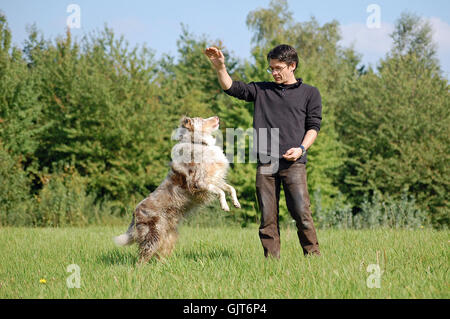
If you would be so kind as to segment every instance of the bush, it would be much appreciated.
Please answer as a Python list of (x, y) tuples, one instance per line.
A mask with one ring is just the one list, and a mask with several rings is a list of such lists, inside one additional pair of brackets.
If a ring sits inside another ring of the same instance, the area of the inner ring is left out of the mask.
[(44, 174), (41, 178), (44, 186), (36, 197), (36, 201), (33, 224), (37, 226), (84, 226), (90, 224), (95, 224), (104, 223), (112, 219), (111, 216), (118, 215), (119, 208), (113, 206), (113, 201), (96, 202), (96, 198), (94, 194), (90, 194), (86, 191), (88, 182), (87, 178), (80, 176), (73, 168), (67, 165), (63, 171), (57, 169), (55, 174)]
[(430, 216), (424, 211), (418, 208), (415, 199), (404, 191), (400, 200), (395, 199), (389, 195), (382, 195), (379, 191), (375, 191), (372, 196), (365, 195), (359, 212), (353, 213), (351, 204), (345, 204), (338, 200), (338, 204), (333, 209), (323, 210), (320, 206), (320, 192), (315, 193), (317, 203), (319, 203), (316, 209), (315, 219), (316, 219), (318, 228), (360, 229), (367, 228), (371, 229), (383, 227), (394, 228), (404, 228), (411, 229), (422, 228), (431, 226)]
[(317, 228), (333, 228), (344, 229), (353, 228), (353, 218), (352, 209), (351, 205), (344, 203), (342, 194), (339, 194), (337, 199), (335, 199), (335, 203), (334, 207), (327, 209), (322, 207), (322, 196), (320, 188), (312, 194), (313, 196), (315, 204), (315, 208), (313, 212), (313, 217), (315, 220)]
[(361, 211), (354, 216), (353, 222), (356, 228), (375, 228), (379, 227), (402, 228), (413, 228), (430, 227), (430, 215), (416, 206), (416, 201), (412, 195), (408, 195), (406, 191), (403, 192), (400, 200), (394, 200), (391, 196), (387, 195), (383, 197), (381, 193), (376, 190), (370, 201), (367, 195), (364, 198), (364, 200), (361, 206)]
[(32, 221), (32, 213), (33, 201), (30, 195), (30, 183), (25, 172), (23, 171), (20, 160), (13, 158), (7, 150), (3, 148), (0, 140), (0, 225), (3, 226), (11, 225), (20, 226), (29, 225)]

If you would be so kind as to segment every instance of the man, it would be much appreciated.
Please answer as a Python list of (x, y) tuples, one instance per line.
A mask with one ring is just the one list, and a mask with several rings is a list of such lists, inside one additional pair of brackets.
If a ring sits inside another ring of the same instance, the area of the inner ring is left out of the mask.
[[(247, 84), (240, 81), (233, 81), (226, 70), (224, 54), (215, 47), (206, 48), (205, 52), (217, 73), (219, 82), (223, 90), (229, 95), (250, 102), (254, 102), (254, 114), (253, 125), (258, 134), (257, 151), (258, 160), (256, 178), (256, 188), (259, 207), (262, 213), (259, 234), (265, 256), (280, 258), (279, 206), (280, 186), (282, 182), (285, 194), (287, 207), (292, 217), (296, 222), (298, 236), (304, 255), (320, 255), (319, 246), (310, 208), (310, 202), (307, 186), (307, 179), (305, 166), (307, 161), (306, 152), (315, 140), (320, 129), (322, 107), (320, 94), (317, 88), (303, 83), (301, 78), (296, 79), (294, 73), (298, 65), (298, 56), (296, 50), (288, 45), (279, 45), (270, 51), (267, 56), (269, 67), (267, 71), (272, 74), (274, 82), (252, 82)], [(270, 141), (270, 148), (263, 140)], [(266, 138), (260, 138), (266, 134)]]

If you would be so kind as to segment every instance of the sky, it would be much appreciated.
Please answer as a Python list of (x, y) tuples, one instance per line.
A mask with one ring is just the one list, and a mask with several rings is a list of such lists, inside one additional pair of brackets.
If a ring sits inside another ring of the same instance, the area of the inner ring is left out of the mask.
[[(173, 0), (169, 1), (153, 0), (130, 0), (124, 1), (106, 0), (0, 0), (0, 9), (6, 16), (9, 27), (13, 35), (13, 43), (21, 48), (27, 36), (27, 26), (35, 24), (48, 40), (64, 34), (67, 27), (67, 19), (76, 12), (68, 9), (70, 4), (78, 4), (80, 28), (72, 28), (71, 32), (77, 38), (96, 30), (102, 30), (106, 25), (114, 30), (115, 34), (123, 34), (131, 45), (144, 44), (153, 49), (158, 57), (165, 53), (177, 58), (177, 44), (183, 24), (196, 36), (205, 36), (212, 41), (219, 39), (236, 56), (243, 59), (250, 59), (250, 53), (252, 33), (246, 26), (246, 18), (249, 12), (261, 8), (268, 8), (270, 0)], [(336, 19), (340, 24), (342, 39), (340, 44), (347, 47), (353, 45), (356, 51), (362, 54), (362, 63), (374, 66), (385, 56), (392, 44), (389, 34), (393, 31), (394, 25), (401, 13), (406, 11), (417, 14), (431, 23), (433, 30), (433, 38), (438, 48), (437, 52), (444, 74), (448, 79), (450, 71), (450, 0), (430, 0), (426, 1), (410, 0), (319, 0), (288, 0), (288, 6), (296, 22), (307, 22), (313, 15), (321, 25)], [(371, 4), (376, 4), (377, 9), (372, 9)], [(373, 24), (379, 20), (379, 25)]]

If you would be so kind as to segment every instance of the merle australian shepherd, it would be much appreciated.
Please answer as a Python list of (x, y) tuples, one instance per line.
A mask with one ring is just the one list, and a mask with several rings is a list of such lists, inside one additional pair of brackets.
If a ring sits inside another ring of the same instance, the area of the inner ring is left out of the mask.
[(226, 183), (225, 180), (229, 164), (221, 148), (215, 145), (217, 140), (211, 134), (219, 128), (219, 118), (215, 116), (206, 119), (183, 117), (173, 137), (178, 142), (172, 149), (172, 160), (168, 174), (162, 183), (146, 198), (139, 203), (134, 212), (132, 220), (127, 232), (114, 238), (115, 243), (120, 246), (136, 243), (139, 245), (139, 263), (145, 263), (154, 255), (159, 258), (167, 256), (171, 253), (177, 238), (177, 227), (181, 217), (194, 208), (205, 204), (215, 197), (219, 197), (221, 208), (226, 211), (230, 211), (226, 200), (224, 191), (231, 194), (232, 201), (235, 207), (240, 207), (234, 188)]

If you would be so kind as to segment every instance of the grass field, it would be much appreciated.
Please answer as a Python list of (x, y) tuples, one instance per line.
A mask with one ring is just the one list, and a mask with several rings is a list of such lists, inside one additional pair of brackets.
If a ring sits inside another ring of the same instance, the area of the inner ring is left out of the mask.
[[(153, 261), (142, 267), (136, 267), (137, 247), (115, 247), (111, 238), (127, 229), (125, 225), (120, 227), (54, 228), (0, 228), (0, 298), (286, 298), (290, 299), (305, 298), (449, 298), (449, 256), (450, 232), (426, 229), (416, 230), (318, 230), (318, 237), (323, 257), (303, 257), (296, 233), (293, 228), (282, 229), (282, 241), (281, 260), (264, 260), (256, 227), (243, 228), (231, 227), (207, 228), (181, 227), (179, 240), (173, 255), (163, 262)], [(380, 288), (368, 288), (367, 278), (372, 275), (367, 269), (369, 264), (378, 264), (382, 272), (380, 279)], [(73, 279), (75, 274), (66, 270), (71, 263), (79, 266), (80, 288), (68, 288), (67, 278)]]

